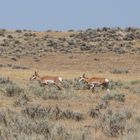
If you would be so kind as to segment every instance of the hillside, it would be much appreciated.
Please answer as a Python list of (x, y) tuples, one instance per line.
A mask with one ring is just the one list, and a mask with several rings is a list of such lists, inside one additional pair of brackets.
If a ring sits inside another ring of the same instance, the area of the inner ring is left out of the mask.
[[(0, 139), (3, 140), (59, 140), (102, 140), (136, 140), (140, 139), (140, 103), (140, 34), (140, 29), (130, 27), (125, 29), (115, 28), (90, 29), (77, 31), (71, 30), (65, 32), (61, 31), (54, 31), (50, 30), (41, 32), (26, 30), (9, 30), (1, 29), (0, 32)], [(94, 94), (85, 83), (79, 82), (79, 78), (84, 72), (87, 77), (103, 77), (109, 79), (109, 85), (110, 93), (100, 87), (95, 87)], [(63, 79), (62, 85), (64, 89), (60, 90), (54, 85), (41, 86), (37, 80), (31, 81), (30, 79), (36, 70), (41, 75), (61, 76)]]
[(82, 53), (86, 52), (91, 53), (102, 53), (113, 52), (117, 54), (132, 53), (140, 53), (140, 49), (139, 45), (140, 41), (140, 29), (129, 28), (123, 29), (118, 28), (116, 29), (107, 28), (104, 28), (100, 29), (86, 29), (88, 30), (75, 31), (71, 30), (68, 32), (53, 31), (39, 32), (25, 30), (7, 31), (3, 29), (0, 30), (0, 56), (13, 56), (20, 57), (25, 56), (40, 57), (50, 52), (74, 53)]

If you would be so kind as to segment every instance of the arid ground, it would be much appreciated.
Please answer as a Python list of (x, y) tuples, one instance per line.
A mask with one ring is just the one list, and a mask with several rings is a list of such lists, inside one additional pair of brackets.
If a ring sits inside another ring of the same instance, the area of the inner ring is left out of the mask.
[[(0, 139), (5, 140), (25, 139), (30, 140), (43, 140), (47, 139), (58, 140), (115, 140), (119, 139), (126, 140), (132, 139), (135, 140), (140, 139), (139, 132), (140, 134), (140, 58), (140, 30), (138, 29), (129, 28), (125, 30), (121, 29), (110, 29), (91, 30), (75, 32), (76, 31), (60, 32), (49, 31), (45, 32), (39, 32), (16, 30), (18, 31), (9, 31), (1, 30), (0, 39), (0, 112)], [(110, 87), (110, 93), (100, 87), (96, 88), (93, 94), (91, 90), (87, 89), (84, 83), (79, 83), (78, 79), (84, 72), (89, 77), (104, 77), (110, 80), (109, 89)], [(42, 86), (36, 81), (30, 81), (30, 77), (34, 74), (35, 70), (42, 76), (46, 75), (61, 76), (64, 80), (62, 84), (65, 88), (61, 91), (54, 86)]]

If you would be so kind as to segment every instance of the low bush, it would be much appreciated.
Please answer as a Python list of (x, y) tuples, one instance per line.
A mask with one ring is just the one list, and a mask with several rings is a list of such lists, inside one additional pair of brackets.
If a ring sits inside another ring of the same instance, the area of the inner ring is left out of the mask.
[(140, 84), (140, 80), (134, 80), (129, 83), (132, 85)]
[(83, 90), (81, 89), (85, 90), (83, 89), (89, 89), (89, 85), (86, 83), (81, 81), (80, 83), (79, 80), (80, 79), (75, 78), (73, 82), (73, 88), (76, 90)]
[(90, 136), (90, 134), (88, 130), (86, 129), (79, 130), (79, 132), (75, 132), (75, 130), (69, 130), (60, 124), (55, 122), (54, 123), (49, 121), (47, 118), (38, 117), (34, 118), (34, 119), (24, 115), (19, 112), (18, 113), (14, 111), (7, 109), (0, 109), (0, 139), (3, 140), (18, 140), (16, 139), (25, 140), (32, 140), (36, 139), (41, 140), (81, 140), (89, 140)]
[(99, 118), (100, 113), (99, 109), (91, 109), (89, 112), (90, 117), (95, 118)]
[(123, 82), (119, 80), (120, 81), (115, 81), (111, 80), (109, 84), (109, 89), (115, 89), (124, 87), (124, 83)]
[(13, 105), (15, 106), (19, 106), (24, 107), (24, 106), (29, 104), (27, 103), (31, 100), (30, 97), (25, 94), (22, 94), (24, 95), (20, 95), (22, 96), (16, 100)]
[(135, 94), (140, 95), (140, 86), (136, 87), (134, 87), (130, 88), (130, 92), (134, 93)]
[(0, 76), (0, 84), (5, 84), (12, 83), (12, 81), (10, 81), (9, 77), (4, 77)]
[(109, 93), (105, 95), (102, 97), (102, 100), (108, 101), (109, 100), (114, 100), (122, 102), (126, 101), (125, 100), (125, 95), (123, 94), (113, 93)]
[(18, 84), (12, 83), (10, 83), (6, 85), (5, 90), (5, 94), (4, 95), (12, 97), (10, 96), (18, 96), (25, 91), (24, 90), (24, 89), (17, 85)]
[(102, 130), (105, 134), (109, 136), (116, 137), (120, 135), (123, 135), (126, 127), (126, 121), (131, 118), (130, 117), (131, 112), (129, 110), (129, 114), (128, 116), (128, 112), (124, 111), (116, 112), (111, 111), (113, 110), (108, 110), (107, 112), (103, 113), (100, 117), (100, 121)]
[(98, 109), (106, 109), (109, 105), (109, 104), (108, 100), (105, 100), (101, 102), (102, 103), (97, 104), (95, 108)]
[(27, 66), (17, 65), (12, 65), (12, 69), (29, 69)]
[(42, 98), (46, 100), (47, 99), (68, 99), (73, 97), (76, 96), (74, 92), (73, 86), (69, 85), (65, 82), (64, 89), (60, 90), (59, 88), (58, 90), (58, 87), (54, 85), (39, 85), (39, 83), (38, 82), (34, 82), (29, 85), (29, 90), (28, 90), (30, 93)]
[(113, 69), (111, 72), (111, 73), (116, 74), (121, 74), (128, 73), (130, 71), (128, 69), (124, 68), (115, 68), (117, 69)]
[(62, 110), (58, 107), (54, 108), (48, 107), (42, 107), (39, 105), (34, 105), (32, 106), (28, 106), (22, 111), (23, 113), (24, 114), (31, 118), (35, 119), (36, 118), (47, 118), (52, 120), (67, 119), (71, 119), (77, 121), (83, 120), (83, 118), (84, 118), (82, 113), (70, 111), (71, 110)]

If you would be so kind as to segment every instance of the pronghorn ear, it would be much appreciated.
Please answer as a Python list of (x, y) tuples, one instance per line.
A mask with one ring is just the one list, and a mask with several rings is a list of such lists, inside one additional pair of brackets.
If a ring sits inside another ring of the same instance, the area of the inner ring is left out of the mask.
[(36, 70), (35, 73), (36, 77), (38, 74), (38, 72)]
[(83, 78), (87, 77), (85, 75), (85, 72), (82, 76), (83, 76)]

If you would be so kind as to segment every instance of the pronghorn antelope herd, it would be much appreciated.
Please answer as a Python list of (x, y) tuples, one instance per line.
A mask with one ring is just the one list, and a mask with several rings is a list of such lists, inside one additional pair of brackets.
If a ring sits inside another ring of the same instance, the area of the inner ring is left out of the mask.
[[(79, 82), (83, 81), (90, 87), (88, 88), (92, 90), (93, 93), (95, 88), (96, 87), (100, 87), (101, 85), (102, 89), (106, 89), (109, 92), (110, 91), (108, 85), (109, 87), (109, 80), (106, 78), (97, 77), (93, 77), (89, 78), (84, 75), (86, 74), (83, 74), (83, 75), (79, 77)], [(63, 88), (62, 84), (63, 78), (58, 76), (42, 76), (42, 77), (38, 74), (39, 73), (35, 71), (34, 75), (31, 75), (33, 76), (29, 79), (32, 80), (37, 80), (41, 85), (45, 85), (52, 84), (58, 87), (58, 89), (62, 90)]]

